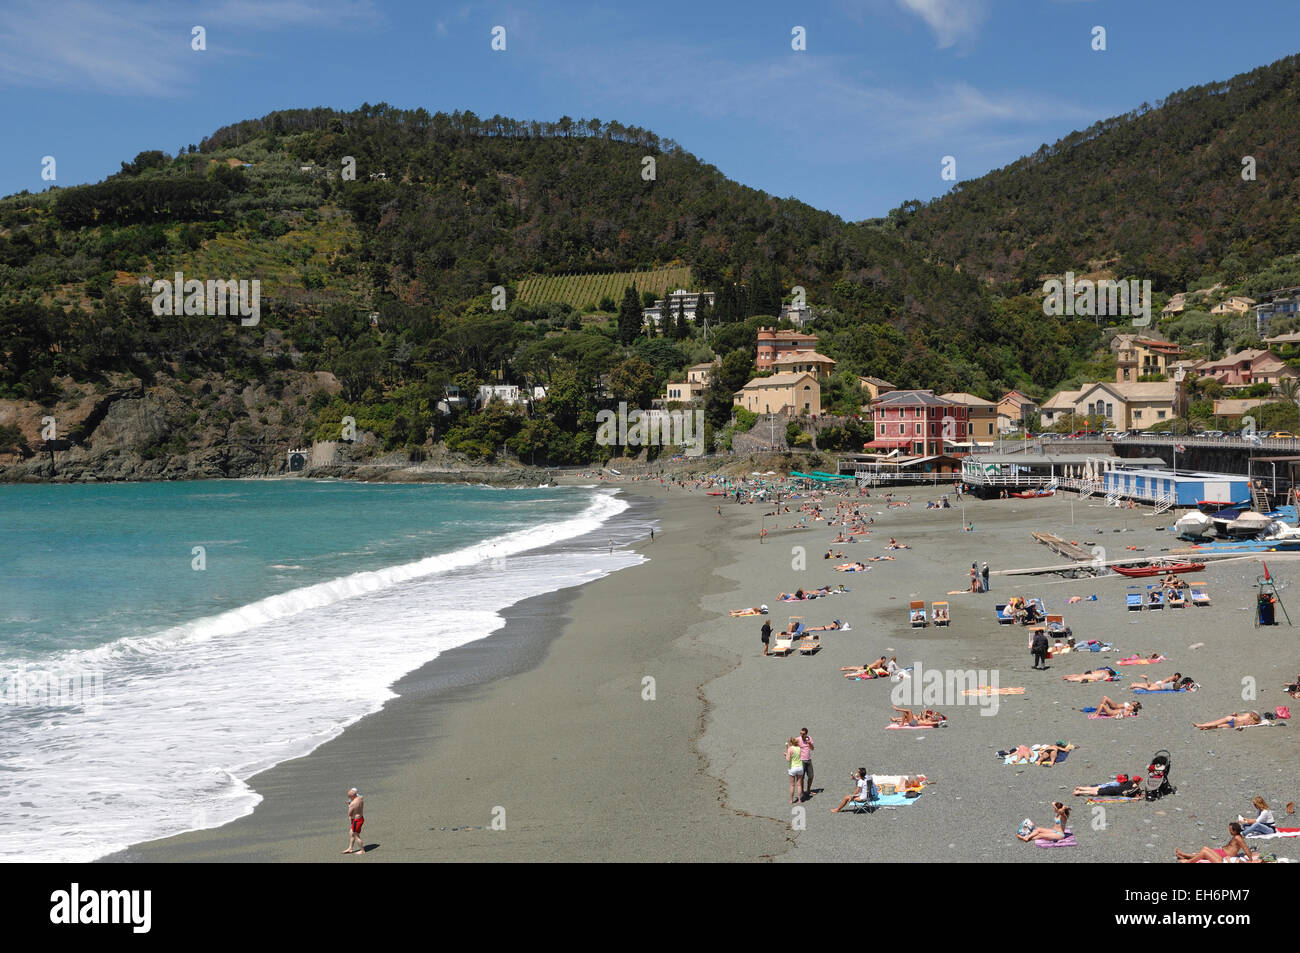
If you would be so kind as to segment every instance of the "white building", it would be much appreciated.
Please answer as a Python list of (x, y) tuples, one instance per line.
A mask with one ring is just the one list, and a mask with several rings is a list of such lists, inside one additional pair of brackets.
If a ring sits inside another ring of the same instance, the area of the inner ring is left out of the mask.
[[(694, 322), (696, 314), (701, 298), (711, 307), (714, 303), (716, 295), (712, 292), (694, 292), (678, 289), (668, 295), (666, 303), (669, 316), (675, 321), (679, 303), (686, 321)], [(643, 320), (653, 321), (657, 327), (662, 323), (662, 316), (665, 306), (665, 298), (657, 299), (654, 306), (643, 310)]]
[(522, 400), (519, 385), (481, 385), (478, 390), (478, 401), (481, 406), (486, 406), (492, 399), (496, 398), (511, 406), (520, 404)]

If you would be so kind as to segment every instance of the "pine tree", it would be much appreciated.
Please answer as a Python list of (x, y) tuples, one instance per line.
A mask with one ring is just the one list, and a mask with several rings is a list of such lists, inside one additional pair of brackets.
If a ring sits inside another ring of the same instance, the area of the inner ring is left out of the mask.
[(643, 325), (643, 316), (640, 299), (638, 295), (634, 284), (629, 284), (626, 288), (619, 308), (618, 325), (620, 342), (626, 345), (632, 343), (639, 334)]
[(685, 339), (688, 334), (683, 302), (681, 298), (677, 300), (675, 321), (673, 327), (672, 337), (677, 340)]

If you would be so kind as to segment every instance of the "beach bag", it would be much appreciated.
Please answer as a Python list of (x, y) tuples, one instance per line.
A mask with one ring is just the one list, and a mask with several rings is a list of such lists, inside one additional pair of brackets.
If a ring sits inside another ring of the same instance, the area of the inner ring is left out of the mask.
[(1278, 719), (1289, 719), (1291, 716), (1289, 706), (1281, 705), (1276, 707), (1276, 714)]

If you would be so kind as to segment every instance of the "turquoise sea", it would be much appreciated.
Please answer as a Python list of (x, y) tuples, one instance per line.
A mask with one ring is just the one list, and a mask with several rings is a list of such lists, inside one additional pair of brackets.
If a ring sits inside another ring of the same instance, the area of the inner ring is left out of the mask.
[[(588, 581), (641, 560), (628, 551), (610, 553), (606, 535), (593, 532), (628, 506), (609, 491), (577, 487), (527, 489), (274, 480), (0, 487), (0, 797), (13, 808), (0, 819), (0, 859), (87, 861), (149, 838), (227, 822), (251, 810), (259, 798), (243, 782), (270, 765), (307, 753), (389, 699), (394, 681), (450, 648), (486, 636), (502, 624), (500, 610), (525, 598)], [(574, 539), (560, 560), (542, 547)]]

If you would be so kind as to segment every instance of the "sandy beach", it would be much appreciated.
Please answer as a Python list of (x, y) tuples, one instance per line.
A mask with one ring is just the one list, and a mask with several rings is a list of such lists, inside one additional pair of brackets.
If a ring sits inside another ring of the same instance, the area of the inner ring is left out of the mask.
[[(1300, 668), (1293, 628), (1252, 626), (1253, 584), (1262, 570), (1255, 558), (1206, 567), (1212, 607), (1127, 612), (1124, 577), (1002, 576), (1002, 570), (1066, 563), (1029, 536), (1036, 529), (1107, 550), (1108, 557), (1155, 556), (1172, 545), (1172, 515), (1106, 508), (1100, 499), (966, 500), (974, 532), (961, 532), (962, 511), (924, 508), (941, 490), (905, 487), (913, 506), (887, 509), (879, 495), (864, 501), (875, 521), (872, 534), (854, 545), (834, 544), (849, 560), (884, 554), (890, 535), (909, 546), (864, 573), (836, 573), (822, 556), (836, 530), (821, 522), (793, 531), (799, 500), (775, 522), (762, 504), (739, 505), (649, 481), (625, 485), (634, 507), (619, 519), (648, 561), (581, 587), (518, 604), (499, 633), (443, 655), (394, 687), (400, 697), (310, 754), (251, 779), (264, 800), (251, 815), (225, 826), (140, 845), (109, 859), (135, 861), (461, 861), (484, 860), (1169, 862), (1175, 849), (1223, 844), (1228, 823), (1263, 794), (1286, 827), (1284, 805), (1300, 796), (1299, 742), (1294, 727), (1198, 732), (1192, 722), (1293, 702), (1280, 689)], [(839, 668), (892, 655), (904, 666), (986, 673), (1023, 694), (942, 704), (951, 724), (939, 730), (889, 731), (891, 683), (842, 679)], [(1032, 671), (1025, 628), (996, 624), (992, 606), (1012, 595), (1038, 595), (1080, 638), (1113, 641), (1116, 652), (1063, 655)], [(1092, 806), (1069, 794), (1075, 785), (1100, 783), (1120, 772), (1144, 774), (1152, 753), (1169, 749), (1177, 795), (1157, 802)], [(876, 774), (926, 774), (930, 783), (915, 803), (869, 815), (831, 815), (859, 765)], [(813, 626), (842, 619), (852, 631), (825, 633), (814, 657), (762, 658), (758, 618), (729, 618), (726, 610), (766, 603), (775, 630), (797, 615)], [(785, 741), (803, 726), (816, 742), (814, 796), (793, 814), (781, 755)], [(1047, 825), (1053, 798), (1069, 802), (1078, 846), (1047, 851), (1016, 841), (1015, 830), (1024, 817)], [(1079, 746), (1064, 763), (1051, 768), (1002, 765), (998, 748), (1060, 739)], [(1096, 685), (1065, 684), (1060, 678), (1130, 654), (1168, 654), (1168, 664), (1119, 668), (1123, 681)], [(367, 797), (366, 858), (345, 857), (344, 791), (355, 783)], [(1128, 687), (1135, 675), (1168, 676), (1177, 669), (1203, 685), (1192, 694), (1135, 696)], [(906, 616), (909, 599), (950, 601), (951, 627), (912, 629)], [(1078, 710), (1103, 696), (1145, 703), (1136, 719), (1090, 720)], [(851, 592), (792, 605), (777, 602), (778, 592), (843, 583)], [(991, 594), (965, 593), (971, 561), (991, 563)], [(1292, 581), (1300, 564), (1280, 555), (1267, 561), (1278, 580)], [(1285, 857), (1293, 840), (1254, 842)], [(639, 532), (647, 519), (657, 521), (653, 544)]]

